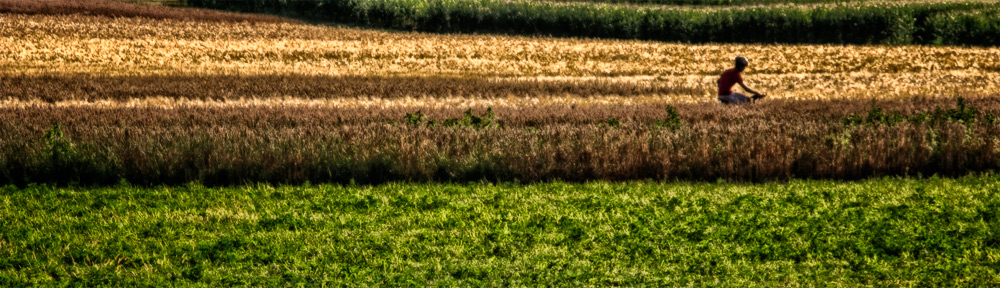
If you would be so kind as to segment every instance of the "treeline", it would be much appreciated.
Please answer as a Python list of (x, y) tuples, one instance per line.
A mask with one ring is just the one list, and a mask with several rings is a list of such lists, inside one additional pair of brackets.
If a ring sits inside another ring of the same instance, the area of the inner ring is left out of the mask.
[(757, 43), (912, 44), (997, 45), (1000, 41), (1000, 10), (995, 4), (979, 3), (848, 5), (810, 8), (788, 7), (740, 8), (713, 10), (665, 9), (617, 5), (570, 4), (545, 2), (487, 0), (424, 1), (408, 0), (189, 0), (192, 6), (247, 12), (275, 14), (317, 21), (328, 21), (373, 27), (433, 32), (484, 33), (635, 39), (688, 42)]

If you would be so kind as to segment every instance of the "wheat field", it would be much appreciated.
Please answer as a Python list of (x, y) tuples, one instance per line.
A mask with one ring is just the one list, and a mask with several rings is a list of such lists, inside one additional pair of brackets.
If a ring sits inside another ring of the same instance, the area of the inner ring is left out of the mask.
[[(547, 180), (724, 179), (755, 181), (795, 178), (852, 179), (883, 175), (939, 174), (958, 175), (1000, 167), (1000, 146), (996, 84), (1000, 82), (1000, 50), (995, 47), (712, 44), (491, 35), (430, 34), (305, 24), (259, 16), (201, 13), (205, 19), (65, 14), (0, 13), (0, 88), (0, 151), (5, 157), (4, 180), (13, 183), (90, 181), (109, 184), (123, 178), (133, 183), (183, 183), (298, 182), (502, 180), (543, 181)], [(771, 96), (764, 102), (742, 107), (725, 107), (715, 101), (715, 80), (735, 56), (746, 56), (752, 63), (745, 76), (748, 85)], [(126, 5), (114, 9), (161, 15), (175, 15), (157, 10), (135, 10)]]
[[(1000, 104), (1000, 48), (994, 46), (737, 44), (665, 42), (490, 34), (437, 34), (372, 28), (404, 26), (434, 30), (440, 10), (477, 15), (491, 7), (540, 8), (525, 22), (553, 20), (552, 29), (583, 16), (628, 28), (614, 13), (642, 9), (679, 9), (676, 20), (750, 11), (771, 19), (819, 19), (836, 23), (873, 18), (860, 26), (878, 28), (882, 19), (901, 19), (932, 10), (941, 13), (886, 30), (921, 35), (911, 27), (940, 27), (953, 40), (988, 30), (937, 25), (948, 19), (981, 20), (997, 9), (977, 0), (961, 11), (961, 0), (791, 1), (799, 4), (766, 5), (774, 0), (572, 0), (555, 10), (540, 1), (472, 0), (245, 0), (156, 1), (221, 8), (292, 11), (348, 3), (326, 12), (403, 10), (367, 27), (347, 26), (364, 22), (308, 23), (281, 17), (101, 0), (0, 0), (0, 287), (79, 286), (570, 286), (574, 287), (661, 286), (779, 287), (790, 286), (929, 286), (988, 287), (1000, 282)], [(746, 84), (770, 96), (749, 105), (723, 105), (716, 100), (716, 80), (738, 55), (750, 58)], [(692, 31), (709, 31), (727, 21), (716, 19)], [(481, 9), (463, 10), (462, 3), (487, 3)], [(820, 12), (782, 18), (800, 8)], [(648, 3), (707, 4), (703, 6), (655, 6)], [(513, 23), (535, 36), (531, 23)], [(487, 15), (495, 20), (517, 10)]]
[[(991, 84), (1000, 83), (1000, 51), (996, 48), (976, 48), (905, 46), (756, 45), (695, 45), (632, 41), (517, 37), (476, 35), (445, 35), (387, 32), (295, 24), (250, 23), (238, 24), (132, 18), (111, 18), (80, 16), (32, 16), (7, 14), (1, 19), (8, 24), (0, 28), (0, 62), (6, 74), (55, 75), (81, 74), (123, 76), (176, 75), (205, 75), (402, 76), (478, 78), (553, 82), (597, 80), (639, 86), (671, 87), (677, 93), (655, 93), (672, 101), (693, 102), (713, 102), (712, 86), (718, 74), (732, 64), (730, 59), (740, 54), (752, 60), (746, 81), (777, 99), (891, 99), (900, 97), (985, 96), (996, 93)], [(306, 95), (284, 95), (289, 98), (302, 98)], [(425, 95), (462, 97), (466, 95)]]

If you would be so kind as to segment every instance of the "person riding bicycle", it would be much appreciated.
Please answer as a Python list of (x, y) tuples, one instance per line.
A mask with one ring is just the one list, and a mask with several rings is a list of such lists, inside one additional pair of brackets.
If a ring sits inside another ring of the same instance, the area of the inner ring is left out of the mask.
[[(758, 99), (766, 97), (766, 94), (759, 93), (747, 87), (743, 82), (741, 73), (745, 70), (749, 63), (747, 59), (743, 57), (735, 57), (735, 68), (725, 70), (717, 81), (718, 87), (718, 100), (725, 104), (740, 104), (749, 103)], [(732, 89), (735, 84), (739, 84), (744, 91), (745, 91), (754, 95), (752, 97), (748, 97), (744, 94), (733, 92)]]

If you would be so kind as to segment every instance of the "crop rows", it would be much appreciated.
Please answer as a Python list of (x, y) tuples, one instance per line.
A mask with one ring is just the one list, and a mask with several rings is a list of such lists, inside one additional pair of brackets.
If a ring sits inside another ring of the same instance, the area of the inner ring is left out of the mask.
[[(805, 283), (864, 286), (986, 286), (997, 281), (999, 198), (1000, 141), (999, 50), (995, 48), (903, 46), (754, 45), (689, 45), (634, 41), (405, 33), (304, 25), (276, 18), (94, 1), (0, 1), (0, 61), (0, 286), (275, 286), (290, 285), (411, 286), (787, 286)], [(714, 81), (737, 54), (752, 58), (747, 83), (772, 95), (754, 105), (728, 106), (715, 103)], [(888, 175), (912, 176), (851, 182), (797, 179), (860, 179)], [(656, 183), (661, 180), (692, 180), (723, 183)], [(789, 180), (761, 185), (727, 182)], [(504, 1), (527, 8), (537, 2)], [(325, 1), (329, 4), (357, 4), (361, 1)], [(354, 185), (400, 181), (379, 187)], [(576, 10), (579, 4), (550, 4)], [(460, 185), (416, 182), (473, 183)]]
[[(548, 79), (526, 78), (502, 79), (486, 78), (342, 76), (264, 75), (199, 75), (99, 76), (52, 74), (30, 75), (16, 74), (0, 77), (0, 103), (9, 106), (20, 106), (37, 104), (125, 106), (144, 105), (170, 105), (174, 103), (236, 104), (303, 105), (345, 107), (372, 106), (394, 107), (401, 106), (516, 106), (546, 104), (567, 106), (600, 105), (630, 105), (664, 103), (703, 103), (716, 101), (711, 94), (712, 76), (695, 76), (662, 77), (652, 80), (604, 79)], [(851, 100), (933, 98), (961, 96), (972, 98), (998, 95), (990, 83), (998, 83), (1000, 75), (951, 73), (943, 74), (902, 73), (890, 75), (868, 74), (850, 76), (841, 74), (757, 75), (751, 84), (772, 93), (772, 99), (803, 100)]]
[(411, 33), (397, 33), (303, 25), (279, 24), (232, 25), (223, 23), (75, 16), (30, 16), (11, 14), (0, 14), (7, 25), (0, 27), (4, 40), (0, 45), (0, 60), (17, 71), (18, 66), (44, 67), (53, 72), (79, 65), (120, 67), (131, 74), (140, 73), (126, 68), (169, 68), (226, 66), (259, 68), (260, 73), (291, 72), (294, 66), (296, 74), (361, 74), (409, 71), (422, 74), (459, 74), (467, 76), (639, 76), (716, 75), (731, 64), (729, 55), (744, 55), (753, 61), (750, 72), (767, 74), (932, 72), (958, 70), (965, 72), (994, 72), (1000, 68), (1000, 50), (995, 48), (847, 46), (807, 45), (688, 45), (652, 42), (462, 35), (442, 35)]
[(147, 76), (101, 76), (52, 74), (34, 75), (15, 74), (0, 78), (0, 99), (57, 103), (73, 101), (95, 101), (108, 100), (119, 102), (157, 98), (196, 100), (244, 101), (263, 100), (332, 100), (346, 102), (354, 102), (382, 100), (404, 104), (407, 97), (416, 100), (434, 100), (451, 97), (465, 99), (564, 98), (568, 97), (589, 98), (613, 95), (626, 95), (633, 97), (664, 95), (693, 95), (703, 93), (702, 89), (671, 84), (667, 82), (641, 83), (634, 81), (587, 80), (569, 81), (547, 81), (535, 79), (497, 79), (475, 78), (350, 76), (257, 75), (253, 76), (218, 75), (196, 76), (163, 75)]
[[(774, 74), (839, 72), (916, 72), (950, 70), (997, 70), (1000, 60), (997, 48), (983, 49), (909, 46), (905, 47), (798, 45), (689, 45), (636, 41), (605, 41), (599, 40), (392, 33), (364, 30), (283, 24), (232, 25), (221, 23), (136, 19), (111, 19), (96, 17), (2, 15), (8, 24), (0, 30), (6, 36), (0, 60), (16, 64), (49, 65), (62, 64), (167, 66), (225, 64), (233, 66), (261, 65), (261, 73), (274, 73), (263, 68), (265, 64), (281, 68), (290, 64), (304, 66), (298, 74), (344, 74), (349, 70), (364, 73), (382, 66), (396, 66), (396, 71), (427, 72), (437, 74), (452, 72), (467, 75), (530, 76), (617, 76), (640, 75), (714, 75), (731, 64), (729, 54), (741, 54), (753, 60), (752, 72)], [(490, 75), (483, 71), (497, 71)]]
[[(995, 48), (792, 45), (684, 45), (651, 42), (385, 32), (281, 23), (240, 24), (134, 17), (2, 14), (0, 62), (6, 68), (0, 79), (0, 182), (22, 184), (37, 182), (106, 184), (123, 180), (144, 184), (166, 184), (198, 181), (207, 184), (334, 182), (521, 180), (733, 179), (756, 181), (802, 177), (846, 179), (883, 175), (954, 175), (994, 169), (1000, 165), (995, 84), (1000, 55)], [(772, 93), (770, 101), (751, 107), (724, 107), (712, 102), (715, 75), (730, 65), (732, 55), (745, 55), (754, 61), (746, 78), (751, 85)], [(956, 104), (955, 95), (968, 98), (968, 106)]]
[(778, 7), (726, 9), (713, 11), (584, 4), (565, 4), (531, 1), (477, 0), (442, 1), (384, 0), (324, 1), (320, 0), (191, 0), (190, 5), (257, 13), (270, 13), (312, 19), (387, 28), (434, 32), (476, 32), (609, 38), (691, 42), (760, 43), (941, 44), (955, 44), (995, 46), (1000, 38), (999, 11), (993, 3), (963, 3), (844, 5), (829, 7)]
[[(652, 42), (394, 33), (301, 25), (260, 23), (250, 26), (188, 21), (77, 16), (30, 16), (7, 14), (0, 16), (8, 25), (0, 27), (0, 64), (4, 65), (5, 97), (24, 100), (117, 99), (128, 97), (168, 96), (193, 99), (218, 98), (236, 99), (279, 96), (292, 98), (369, 97), (391, 94), (414, 96), (483, 98), (539, 95), (522, 88), (514, 93), (503, 85), (524, 87), (523, 79), (561, 83), (541, 84), (547, 94), (596, 96), (582, 89), (620, 96), (649, 95), (684, 95), (675, 99), (710, 101), (714, 76), (730, 65), (732, 55), (744, 55), (752, 60), (747, 82), (777, 98), (808, 99), (859, 99), (949, 95), (985, 96), (997, 94), (990, 84), (1000, 82), (1000, 50), (993, 48), (846, 46), (804, 45), (683, 45)], [(356, 88), (374, 85), (396, 86), (397, 81), (418, 85), (412, 90)], [(486, 81), (467, 78), (512, 78), (516, 81), (480, 86)], [(453, 79), (435, 80), (420, 85), (412, 76)], [(279, 83), (276, 87), (251, 83), (254, 79)], [(562, 93), (553, 88), (570, 86), (578, 87)], [(226, 89), (201, 89), (218, 83)], [(430, 87), (438, 84), (452, 88), (442, 90)], [(381, 82), (365, 77), (389, 79)]]
[[(95, 1), (1, 1), (0, 48), (0, 287), (47, 286), (451, 286), (790, 286), (820, 282), (844, 286), (988, 286), (997, 282), (998, 244), (1000, 144), (999, 49), (977, 47), (778, 45), (689, 45), (634, 41), (388, 32), (306, 25), (272, 18)], [(726, 106), (715, 102), (715, 80), (737, 54), (752, 59), (746, 82), (772, 95), (752, 105)], [(419, 1), (391, 3), (430, 5), (474, 3), (460, 0), (449, 2)], [(850, 182), (799, 179), (861, 179), (889, 175), (905, 176)], [(520, 0), (499, 2), (521, 7), (551, 7)], [(324, 1), (334, 6), (374, 1)], [(267, 3), (296, 5), (315, 3), (292, 0)], [(947, 14), (979, 22), (981, 15)], [(402, 14), (427, 11), (400, 6)], [(585, 6), (556, 3), (556, 10)], [(763, 185), (729, 181), (774, 181)]]

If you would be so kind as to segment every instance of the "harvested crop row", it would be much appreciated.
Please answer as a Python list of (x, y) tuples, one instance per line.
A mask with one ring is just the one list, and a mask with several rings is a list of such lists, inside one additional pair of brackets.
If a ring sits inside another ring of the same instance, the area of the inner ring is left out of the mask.
[(170, 7), (138, 4), (109, 0), (0, 0), (0, 13), (59, 15), (79, 14), (112, 17), (139, 17), (157, 19), (173, 19), (220, 22), (251, 22), (264, 23), (287, 22), (298, 22), (298, 21), (266, 15), (260, 15), (226, 12), (204, 9)]

